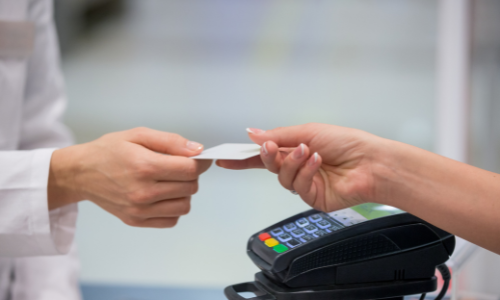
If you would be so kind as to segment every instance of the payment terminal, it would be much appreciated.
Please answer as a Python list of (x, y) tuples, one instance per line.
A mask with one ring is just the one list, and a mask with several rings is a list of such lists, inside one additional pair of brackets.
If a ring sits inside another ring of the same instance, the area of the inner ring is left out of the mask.
[[(369, 203), (329, 213), (311, 210), (298, 214), (266, 228), (252, 235), (248, 241), (247, 252), (250, 258), (262, 271), (256, 274), (255, 281), (230, 286), (225, 289), (226, 297), (231, 300), (246, 299), (239, 295), (243, 292), (251, 292), (257, 296), (251, 299), (274, 300), (361, 299), (401, 299), (405, 295), (431, 292), (437, 289), (435, 273), (437, 267), (443, 273), (448, 272), (444, 264), (452, 254), (455, 246), (454, 236), (410, 214), (390, 206)], [(447, 277), (449, 282), (449, 273), (443, 274), (443, 278)]]

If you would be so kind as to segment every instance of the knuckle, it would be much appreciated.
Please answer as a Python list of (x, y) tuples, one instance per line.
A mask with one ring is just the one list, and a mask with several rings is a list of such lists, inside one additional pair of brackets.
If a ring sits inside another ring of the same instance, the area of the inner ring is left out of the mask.
[(175, 133), (174, 133), (168, 133), (169, 135), (169, 140), (172, 142), (181, 141), (185, 139), (180, 135)]
[(142, 135), (146, 133), (149, 129), (145, 127), (138, 127), (131, 129), (131, 132), (136, 135)]
[(136, 227), (140, 227), (142, 223), (141, 222), (141, 221), (135, 218), (131, 217), (125, 217), (121, 219), (123, 223), (124, 223), (129, 226)]
[(176, 226), (179, 218), (177, 217), (168, 217), (170, 218), (166, 218), (155, 220), (155, 222), (150, 224), (151, 227), (164, 228), (171, 228)]
[(129, 137), (135, 140), (142, 140), (143, 137), (151, 130), (145, 127), (137, 127), (127, 131)]
[(180, 214), (183, 215), (187, 215), (191, 210), (191, 202), (189, 196), (183, 203), (180, 210)]
[(126, 209), (125, 213), (129, 216), (137, 218), (138, 217), (142, 217), (144, 214), (144, 209), (138, 206), (131, 206), (127, 208)]
[(278, 179), (280, 183), (285, 189), (291, 190), (294, 188), (289, 184), (288, 183), (288, 182), (281, 177), (283, 176), (278, 176)]
[(304, 126), (306, 129), (311, 130), (314, 128), (318, 128), (316, 127), (320, 124), (319, 123), (313, 122), (309, 122), (310, 123), (306, 123)]
[(136, 160), (136, 162), (134, 166), (134, 171), (136, 175), (142, 178), (150, 177), (150, 176), (154, 174), (155, 170), (155, 169), (152, 164), (150, 164), (142, 160)]
[(179, 218), (177, 217), (173, 217), (175, 218), (171, 218), (167, 219), (166, 226), (164, 227), (168, 228), (172, 228), (176, 226), (178, 222)]
[(197, 180), (189, 184), (189, 194), (192, 195), (193, 195), (197, 193), (199, 189), (199, 184)]
[(196, 164), (191, 163), (184, 165), (184, 170), (183, 170), (186, 176), (190, 179), (194, 180), (198, 178), (198, 172)]
[(142, 190), (135, 190), (137, 191), (130, 192), (128, 195), (128, 199), (130, 203), (135, 204), (142, 204), (148, 201), (149, 196), (147, 193)]

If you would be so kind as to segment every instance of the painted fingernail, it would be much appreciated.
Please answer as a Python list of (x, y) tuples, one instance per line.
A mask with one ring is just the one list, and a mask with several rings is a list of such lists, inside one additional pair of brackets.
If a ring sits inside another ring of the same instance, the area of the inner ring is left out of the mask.
[(197, 151), (202, 149), (203, 147), (203, 145), (199, 143), (193, 141), (189, 141), (186, 143), (186, 147), (190, 150), (193, 151)]
[(317, 163), (318, 159), (319, 156), (317, 152), (315, 152), (310, 158), (308, 161), (308, 165), (311, 166), (315, 165)]
[(263, 142), (262, 149), (263, 154), (267, 156), (268, 154), (267, 145), (266, 147), (267, 142), (265, 142), (264, 144)]
[(293, 157), (294, 159), (298, 159), (302, 157), (304, 155), (305, 151), (305, 145), (301, 143), (293, 152)]
[(265, 132), (265, 131), (260, 129), (254, 128), (246, 128), (246, 130), (248, 133), (255, 134), (260, 134)]

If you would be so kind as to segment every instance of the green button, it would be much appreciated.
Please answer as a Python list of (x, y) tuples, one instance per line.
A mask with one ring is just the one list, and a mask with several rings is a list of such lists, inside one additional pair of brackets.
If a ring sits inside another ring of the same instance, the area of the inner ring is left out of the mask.
[(278, 245), (273, 247), (273, 250), (277, 252), (278, 253), (282, 253), (288, 250), (288, 247), (284, 246), (286, 245), (280, 244)]

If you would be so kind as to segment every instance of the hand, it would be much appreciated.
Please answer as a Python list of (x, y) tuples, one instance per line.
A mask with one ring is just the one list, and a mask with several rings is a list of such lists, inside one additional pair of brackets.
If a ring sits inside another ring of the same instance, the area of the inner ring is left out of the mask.
[(61, 149), (54, 152), (51, 162), (48, 193), (50, 209), (70, 203), (88, 199), (119, 218), (125, 223), (132, 226), (162, 228), (175, 226), (180, 216), (188, 213), (190, 209), (190, 197), (198, 191), (198, 176), (207, 170), (212, 162), (208, 160), (194, 160), (187, 157), (199, 154), (204, 147), (200, 144), (191, 142), (176, 134), (162, 132), (144, 128), (138, 128), (126, 131), (108, 134), (92, 142)]
[[(305, 202), (317, 209), (325, 211), (332, 211), (366, 202), (385, 204), (399, 208), (453, 234), (500, 254), (500, 203), (500, 175), (459, 162), (404, 143), (387, 140), (358, 130), (323, 124), (309, 124), (299, 126), (280, 128), (268, 131), (250, 129), (250, 139), (262, 146), (260, 156), (243, 161), (217, 161), (218, 166), (233, 169), (240, 169), (265, 167), (277, 174), (281, 184), (287, 189), (296, 190)], [(279, 147), (293, 147), (284, 149)]]
[(373, 169), (377, 167), (378, 161), (374, 159), (378, 152), (378, 147), (383, 144), (384, 139), (359, 130), (324, 124), (308, 124), (296, 126), (279, 128), (267, 131), (256, 129), (249, 129), (249, 136), (255, 143), (262, 145), (260, 157), (256, 157), (241, 161), (219, 160), (216, 165), (230, 169), (266, 168), (270, 171), (278, 174), (280, 184), (287, 189), (296, 191), (306, 203), (315, 208), (324, 211), (332, 211), (366, 202), (375, 202), (378, 197), (377, 187)]

